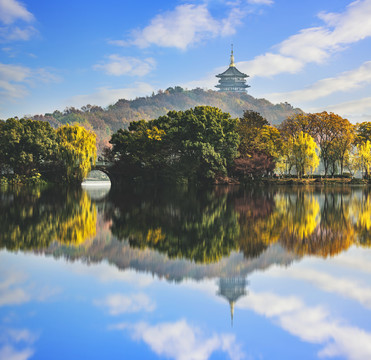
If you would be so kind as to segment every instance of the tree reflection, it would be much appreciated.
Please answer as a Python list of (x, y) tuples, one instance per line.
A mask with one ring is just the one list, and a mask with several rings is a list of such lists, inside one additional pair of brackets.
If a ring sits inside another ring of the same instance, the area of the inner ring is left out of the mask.
[(47, 247), (51, 242), (56, 241), (64, 244), (73, 245), (79, 245), (83, 243), (88, 239), (95, 236), (97, 215), (95, 205), (91, 201), (85, 192), (76, 189), (72, 190), (51, 188), (41, 191), (40, 189), (24, 190), (10, 193), (10, 192), (0, 194), (1, 198), (0, 209), (0, 231), (1, 235), (0, 242), (0, 246), (12, 250), (42, 249)]
[(255, 188), (248, 191), (244, 190), (239, 192), (234, 198), (234, 209), (238, 212), (240, 229), (239, 245), (240, 249), (246, 258), (251, 258), (258, 257), (262, 252), (266, 250), (269, 245), (278, 241), (282, 222), (281, 215), (276, 211), (275, 198), (275, 192), (271, 191), (264, 191), (264, 189)]
[(253, 192), (245, 193), (235, 201), (235, 209), (239, 212), (240, 232), (239, 246), (246, 257), (254, 257), (259, 255), (270, 245), (277, 242), (283, 247), (299, 256), (312, 255), (326, 257), (335, 255), (347, 249), (353, 244), (370, 245), (371, 205), (368, 196), (359, 197), (356, 193), (342, 189), (337, 192), (335, 188), (330, 191), (315, 191), (311, 188), (299, 188), (297, 189), (261, 192), (257, 197)]
[[(0, 232), (0, 246), (12, 250), (45, 249), (54, 241), (68, 245), (79, 245), (96, 235), (97, 211), (101, 212), (112, 235), (137, 249), (153, 249), (174, 259), (185, 259), (199, 263), (216, 263), (223, 257), (229, 256), (232, 251), (241, 251), (246, 259), (259, 258), (272, 244), (277, 244), (276, 249), (285, 250), (296, 256), (312, 255), (326, 257), (335, 255), (354, 245), (371, 246), (371, 196), (367, 190), (348, 188), (337, 189), (315, 188), (259, 188), (219, 187), (207, 190), (189, 190), (181, 188), (153, 189), (140, 189), (133, 187), (110, 192), (107, 198), (93, 203), (86, 192), (79, 190), (49, 188), (43, 191), (39, 190), (0, 193)], [(99, 252), (99, 243), (96, 248), (93, 253)]]
[(351, 216), (355, 219), (354, 222), (355, 231), (357, 232), (359, 244), (363, 246), (370, 247), (371, 245), (371, 196), (369, 192), (365, 191), (361, 197), (354, 199), (350, 207), (350, 212)]
[(110, 193), (110, 199), (114, 206), (108, 215), (112, 220), (112, 233), (120, 239), (127, 239), (131, 246), (139, 248), (152, 248), (166, 254), (171, 258), (186, 258), (193, 261), (205, 263), (216, 262), (224, 256), (229, 255), (232, 250), (238, 250), (237, 238), (239, 233), (239, 229), (236, 212), (228, 204), (228, 194), (219, 193), (215, 191), (193, 191), (178, 189), (158, 189), (141, 197), (132, 192), (124, 194)]

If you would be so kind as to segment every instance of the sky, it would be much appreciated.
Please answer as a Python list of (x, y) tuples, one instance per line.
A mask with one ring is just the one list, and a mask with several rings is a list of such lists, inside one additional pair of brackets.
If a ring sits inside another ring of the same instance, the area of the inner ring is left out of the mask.
[(258, 98), (265, 98), (274, 103), (287, 102), (308, 112), (331, 111), (347, 118), (352, 122), (371, 121), (371, 0), (203, 0), (156, 1), (110, 0), (65, 0), (61, 1), (23, 0), (0, 0), (0, 119), (18, 116), (41, 114), (89, 104), (105, 107), (122, 98), (131, 99), (152, 94), (172, 86), (180, 86), (189, 89), (197, 87), (216, 90), (217, 79), (215, 75), (228, 68), (232, 42), (237, 69), (250, 76), (246, 82), (251, 86), (247, 93)]

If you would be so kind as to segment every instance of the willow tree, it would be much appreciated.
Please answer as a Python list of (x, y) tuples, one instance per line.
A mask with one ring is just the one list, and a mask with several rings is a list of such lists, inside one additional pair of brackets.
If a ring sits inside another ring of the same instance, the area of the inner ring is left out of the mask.
[(97, 154), (96, 141), (96, 134), (87, 130), (79, 125), (66, 125), (61, 127), (57, 130), (57, 134), (59, 142), (58, 156), (57, 156), (61, 166), (64, 180), (70, 183), (75, 183), (80, 182), (87, 176), (91, 169), (91, 165), (95, 163)]
[(346, 154), (351, 149), (354, 138), (354, 128), (350, 122), (336, 114), (324, 112), (320, 113), (306, 114), (298, 114), (285, 120), (280, 126), (280, 131), (286, 139), (291, 136), (297, 136), (301, 132), (308, 134), (312, 137), (319, 147), (319, 154), (324, 167), (326, 177), (332, 164), (334, 168), (334, 163), (339, 163), (342, 172), (346, 158)]
[(357, 151), (356, 156), (358, 167), (360, 171), (365, 173), (365, 177), (368, 178), (370, 173), (371, 167), (371, 143), (368, 139), (365, 143), (360, 143), (362, 144), (357, 145)]
[(313, 138), (308, 134), (301, 132), (293, 139), (292, 154), (294, 161), (296, 170), (298, 177), (301, 177), (309, 172), (313, 172), (317, 168), (319, 164), (319, 158), (316, 152), (317, 146)]

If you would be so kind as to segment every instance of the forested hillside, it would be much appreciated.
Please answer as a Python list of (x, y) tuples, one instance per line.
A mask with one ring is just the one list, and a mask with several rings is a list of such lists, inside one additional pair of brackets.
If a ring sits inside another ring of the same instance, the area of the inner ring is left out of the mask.
[(272, 124), (278, 124), (289, 116), (302, 111), (299, 109), (294, 109), (289, 103), (282, 103), (274, 105), (265, 99), (257, 99), (246, 93), (226, 93), (209, 90), (196, 89), (190, 90), (185, 90), (180, 87), (174, 87), (157, 93), (150, 96), (137, 98), (134, 100), (119, 99), (116, 103), (105, 108), (94, 105), (88, 105), (84, 106), (80, 109), (72, 108), (67, 108), (62, 112), (56, 111), (42, 115), (36, 115), (32, 117), (35, 119), (48, 121), (54, 128), (67, 123), (71, 124), (75, 123), (79, 123), (88, 129), (96, 131), (98, 143), (98, 152), (106, 145), (107, 145), (112, 133), (121, 128), (126, 128), (131, 121), (143, 119), (146, 120), (154, 119), (165, 114), (171, 110), (184, 110), (201, 105), (206, 105), (218, 107), (224, 112), (230, 113), (232, 117), (241, 117), (244, 110), (252, 110), (258, 112)]

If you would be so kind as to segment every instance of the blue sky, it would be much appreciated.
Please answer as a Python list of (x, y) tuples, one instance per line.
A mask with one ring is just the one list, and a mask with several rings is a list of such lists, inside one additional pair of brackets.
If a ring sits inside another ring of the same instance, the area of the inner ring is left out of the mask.
[(149, 95), (158, 90), (177, 85), (189, 88), (199, 87), (213, 89), (217, 82), (215, 75), (229, 66), (230, 43), (234, 44), (236, 66), (249, 75), (249, 93), (255, 97), (268, 99), (274, 103), (287, 102), (308, 112), (333, 111), (353, 121), (371, 121), (371, 0), (307, 0), (303, 1), (279, 0), (132, 1), (108, 0), (103, 1), (71, 0), (58, 1), (24, 0), (0, 0), (0, 118), (44, 113), (70, 106), (80, 107), (89, 103), (104, 106), (115, 103), (118, 99)]

